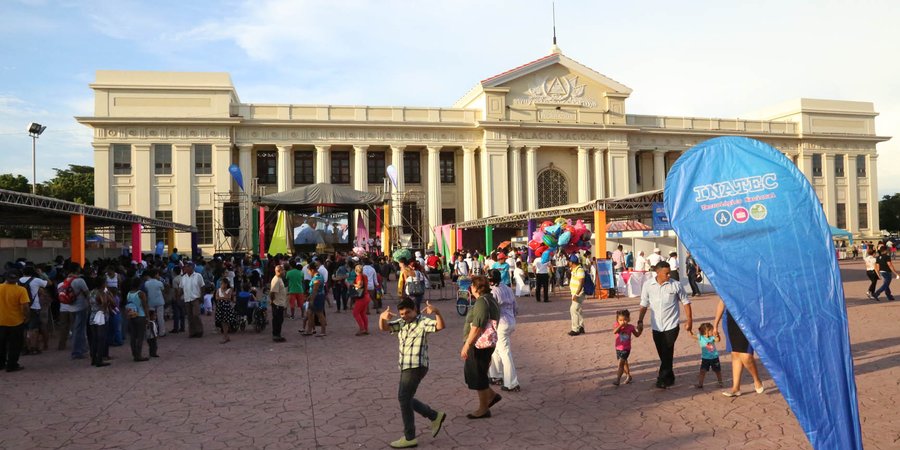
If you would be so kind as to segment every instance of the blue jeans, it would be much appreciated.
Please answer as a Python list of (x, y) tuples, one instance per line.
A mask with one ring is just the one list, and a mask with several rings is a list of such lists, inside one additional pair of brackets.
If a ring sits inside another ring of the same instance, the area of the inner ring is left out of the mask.
[(417, 368), (402, 370), (398, 393), (398, 397), (401, 409), (401, 414), (404, 425), (404, 435), (407, 440), (411, 440), (416, 438), (414, 411), (432, 421), (437, 418), (438, 413), (425, 404), (419, 401), (414, 398), (418, 387), (420, 383), (428, 371), (428, 367), (419, 367)]
[(881, 270), (880, 274), (883, 280), (883, 285), (873, 293), (873, 297), (877, 298), (880, 294), (880, 293), (884, 292), (889, 300), (895, 300), (890, 289), (890, 285), (892, 280), (892, 272), (882, 271)]
[(87, 343), (87, 320), (89, 312), (87, 308), (73, 313), (72, 341), (72, 351), (71, 356), (74, 358), (83, 358), (89, 351)]

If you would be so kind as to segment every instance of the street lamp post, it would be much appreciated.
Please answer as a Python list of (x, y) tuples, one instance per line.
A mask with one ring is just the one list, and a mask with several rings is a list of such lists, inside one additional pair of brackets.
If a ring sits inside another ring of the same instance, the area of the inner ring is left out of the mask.
[(29, 135), (31, 136), (33, 141), (32, 152), (32, 194), (36, 194), (36, 139), (46, 130), (46, 126), (33, 122), (29, 124), (28, 131)]

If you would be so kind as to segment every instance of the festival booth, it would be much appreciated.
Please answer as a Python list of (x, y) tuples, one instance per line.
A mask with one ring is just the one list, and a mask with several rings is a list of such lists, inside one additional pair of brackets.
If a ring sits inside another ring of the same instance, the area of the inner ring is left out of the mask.
[(367, 246), (368, 234), (367, 220), (369, 211), (375, 211), (382, 242), (382, 249), (386, 254), (390, 248), (388, 195), (355, 190), (349, 187), (324, 183), (319, 183), (256, 198), (255, 202), (259, 207), (259, 221), (254, 227), (259, 236), (259, 253), (262, 258), (267, 254), (289, 254), (293, 252), (338, 251), (352, 251), (359, 241), (366, 251), (374, 251)]
[(838, 228), (834, 226), (830, 226), (830, 230), (833, 238), (836, 249), (836, 255), (838, 259), (846, 259), (852, 256), (853, 235), (851, 232)]
[[(654, 190), (620, 197), (592, 200), (587, 202), (564, 205), (461, 222), (454, 225), (457, 237), (456, 249), (471, 249), (476, 247), (471, 242), (483, 243), (485, 251), (493, 251), (496, 235), (502, 236), (497, 241), (526, 239), (529, 247), (529, 261), (536, 257), (549, 259), (556, 251), (591, 250), (593, 255), (604, 258), (609, 248), (607, 240), (607, 219), (634, 219), (649, 218), (654, 204), (662, 203), (662, 190)], [(609, 286), (597, 285), (597, 297), (604, 297), (609, 289), (614, 288), (615, 280), (610, 280)], [(467, 238), (476, 234), (484, 233), (484, 241)]]

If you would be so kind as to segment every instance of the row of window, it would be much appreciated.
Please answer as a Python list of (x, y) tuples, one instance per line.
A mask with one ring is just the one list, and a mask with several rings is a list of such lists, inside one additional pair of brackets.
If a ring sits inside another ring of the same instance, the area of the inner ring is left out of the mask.
[[(130, 144), (112, 144), (113, 162), (113, 175), (130, 175), (132, 172), (132, 149)], [(153, 144), (153, 153), (154, 175), (172, 175), (172, 144)], [(194, 158), (194, 174), (199, 175), (212, 175), (212, 144), (194, 144), (192, 147)]]
[[(314, 151), (294, 151), (294, 184), (315, 184), (314, 159)], [(257, 160), (257, 176), (261, 184), (277, 184), (277, 151), (258, 151), (256, 156)], [(349, 184), (351, 175), (350, 170), (350, 151), (331, 151), (331, 184)], [(130, 175), (132, 171), (132, 150), (130, 144), (113, 144), (113, 175)], [(384, 177), (387, 164), (386, 152), (367, 152), (367, 180), (369, 184), (381, 184)], [(153, 162), (155, 175), (172, 175), (172, 144), (153, 144)], [(194, 175), (212, 175), (212, 146), (208, 144), (194, 144), (192, 148), (194, 159)], [(403, 152), (403, 164), (405, 181), (409, 183), (421, 183), (421, 154), (417, 152)], [(442, 183), (455, 183), (455, 158), (453, 152), (441, 152), (439, 156), (440, 178)]]
[[(845, 154), (834, 154), (834, 175), (837, 177), (845, 177)], [(812, 176), (823, 176), (822, 154), (812, 154)], [(856, 155), (856, 173), (857, 177), (866, 177), (866, 155)]]
[[(294, 174), (293, 183), (298, 185), (315, 183), (315, 173), (314, 166), (315, 156), (314, 151), (299, 150), (293, 152)], [(277, 184), (277, 151), (256, 151), (256, 158), (257, 177), (260, 184)], [(330, 151), (331, 179), (331, 184), (349, 184), (351, 180), (350, 162), (351, 158), (350, 151)], [(373, 151), (366, 154), (367, 184), (381, 184), (384, 177), (387, 165), (387, 157), (386, 152)], [(403, 159), (404, 181), (408, 183), (421, 183), (421, 154), (417, 152), (403, 152)], [(453, 152), (440, 152), (439, 157), (440, 179), (442, 183), (455, 183), (455, 157)]]
[[(835, 223), (837, 228), (843, 229), (847, 229), (847, 218), (846, 203), (836, 203), (836, 214)], [(868, 229), (868, 214), (867, 203), (858, 203), (858, 228), (863, 229)]]

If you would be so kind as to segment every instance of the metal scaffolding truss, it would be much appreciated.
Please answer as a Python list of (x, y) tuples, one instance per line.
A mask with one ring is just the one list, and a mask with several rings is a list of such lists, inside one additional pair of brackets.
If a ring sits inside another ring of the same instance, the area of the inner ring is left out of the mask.
[(127, 225), (137, 223), (142, 225), (145, 231), (171, 229), (181, 232), (196, 232), (197, 228), (193, 226), (126, 213), (42, 196), (0, 189), (0, 225), (29, 227), (34, 225), (49, 227), (68, 227), (70, 223), (69, 217), (73, 215), (83, 215), (85, 219), (85, 227), (90, 228), (97, 228)]
[(497, 227), (510, 228), (524, 227), (529, 220), (552, 219), (558, 217), (583, 218), (593, 220), (593, 211), (607, 211), (607, 219), (645, 216), (649, 216), (654, 202), (663, 202), (663, 189), (643, 192), (617, 198), (599, 199), (582, 203), (572, 204), (510, 214), (494, 216), (457, 223), (456, 226), (461, 229), (478, 228), (483, 228), (489, 225)]

